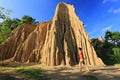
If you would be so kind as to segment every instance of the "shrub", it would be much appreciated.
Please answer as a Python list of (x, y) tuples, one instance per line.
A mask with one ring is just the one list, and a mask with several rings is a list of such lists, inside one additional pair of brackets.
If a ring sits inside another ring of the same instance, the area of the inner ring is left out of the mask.
[(24, 68), (22, 69), (16, 70), (15, 72), (24, 74), (26, 76), (21, 80), (50, 80), (44, 77), (46, 76), (44, 76), (40, 73), (44, 71), (41, 69), (28, 68)]
[(116, 63), (120, 63), (120, 48), (114, 48), (112, 49), (114, 53), (112, 56), (112, 57)]
[(81, 76), (83, 77), (87, 80), (98, 80), (95, 76), (91, 75), (85, 75)]

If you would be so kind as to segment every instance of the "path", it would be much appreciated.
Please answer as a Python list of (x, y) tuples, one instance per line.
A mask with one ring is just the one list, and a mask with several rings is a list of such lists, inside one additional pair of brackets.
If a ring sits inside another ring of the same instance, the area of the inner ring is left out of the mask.
[(47, 67), (49, 66), (34, 64), (27, 64), (9, 63), (9, 67), (3, 67), (6, 69), (0, 72), (0, 78), (1, 76), (10, 75), (15, 75), (19, 77), (19, 75), (12, 73), (12, 70), (16, 69), (16, 66), (22, 66), (33, 67), (37, 68), (36, 67), (40, 68), (38, 67), (45, 69), (45, 71), (46, 72), (42, 73), (52, 80), (86, 80), (82, 77), (80, 76), (87, 75), (93, 75), (97, 77), (98, 79), (99, 80), (120, 80), (120, 66), (112, 66), (102, 67), (98, 67), (90, 68), (91, 70), (91, 72), (86, 72), (80, 73), (78, 67), (78, 65), (72, 67), (58, 66), (55, 67), (51, 66)]
[(112, 66), (102, 67), (98, 67), (90, 68), (91, 70), (91, 72), (86, 72), (80, 73), (78, 67), (78, 65), (77, 65), (73, 67), (62, 67), (58, 66), (60, 67), (49, 68), (47, 69), (46, 74), (47, 76), (54, 80), (85, 80), (80, 76), (87, 75), (93, 75), (97, 77), (98, 79), (99, 80), (120, 80), (120, 66)]

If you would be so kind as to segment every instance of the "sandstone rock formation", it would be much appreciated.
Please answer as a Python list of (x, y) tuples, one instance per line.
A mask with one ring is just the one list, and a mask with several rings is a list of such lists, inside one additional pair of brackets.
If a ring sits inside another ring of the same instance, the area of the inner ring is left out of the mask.
[(92, 45), (91, 44), (90, 39), (85, 30), (84, 29), (83, 24), (76, 15), (75, 12), (74, 7), (71, 5), (64, 3), (59, 3), (57, 6), (55, 14), (52, 20), (48, 22), (42, 22), (36, 25), (24, 24), (23, 26), (19, 27), (13, 31), (12, 35), (5, 43), (5, 44), (0, 47), (0, 54), (2, 54), (2, 58), (5, 59), (9, 59), (10, 57), (13, 61), (24, 62), (30, 62), (43, 63), (47, 65), (74, 65), (78, 63), (78, 56), (77, 51), (78, 53), (78, 47), (82, 47), (85, 54), (85, 59), (86, 57), (85, 63), (88, 65), (94, 66), (97, 65), (101, 66), (104, 65), (104, 64), (98, 56), (97, 56), (95, 51)]
[(104, 53), (103, 50), (104, 43), (105, 41), (103, 37), (101, 35), (99, 38), (95, 38), (91, 39), (91, 43), (93, 46), (97, 54), (100, 58), (102, 58)]
[(97, 47), (102, 48), (105, 41), (103, 37), (101, 35), (99, 38), (95, 38), (91, 39), (91, 43), (95, 49), (96, 46)]
[(103, 43), (105, 41), (103, 37), (101, 35), (98, 39), (99, 41)]

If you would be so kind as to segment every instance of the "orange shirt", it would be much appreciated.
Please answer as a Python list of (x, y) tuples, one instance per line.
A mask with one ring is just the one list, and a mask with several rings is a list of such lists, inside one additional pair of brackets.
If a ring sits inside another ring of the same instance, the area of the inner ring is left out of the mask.
[(79, 50), (79, 56), (80, 60), (84, 60), (83, 52)]

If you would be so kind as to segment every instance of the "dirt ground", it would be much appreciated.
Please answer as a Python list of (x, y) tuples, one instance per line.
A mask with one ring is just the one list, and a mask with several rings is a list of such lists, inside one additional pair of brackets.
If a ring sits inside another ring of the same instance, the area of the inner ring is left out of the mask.
[(45, 74), (50, 78), (53, 80), (86, 80), (81, 76), (86, 75), (92, 75), (96, 77), (97, 77), (98, 80), (120, 80), (120, 66), (113, 66), (99, 67), (89, 67), (90, 71), (91, 72), (86, 72), (84, 68), (83, 67), (83, 71), (81, 74), (79, 71), (78, 65), (71, 67), (67, 67), (63, 66), (65, 67), (61, 66), (53, 67), (46, 68), (46, 70)]
[[(120, 80), (120, 65), (118, 66), (114, 66), (98, 67), (89, 67), (90, 71), (91, 72), (86, 72), (84, 68), (83, 67), (83, 71), (82, 73), (80, 72), (79, 71), (78, 65), (72, 66), (73, 67), (63, 66), (58, 66), (52, 67), (54, 66), (49, 66), (49, 67), (42, 64), (23, 64), (15, 62), (9, 63), (4, 62), (0, 62), (0, 69), (4, 68), (3, 69), (5, 70), (0, 70), (0, 78), (1, 78), (7, 75), (12, 75), (18, 77), (18, 78), (22, 76), (22, 75), (17, 74), (12, 71), (15, 70), (17, 66), (24, 66), (32, 68), (32, 67), (35, 68), (41, 68), (45, 70), (43, 73), (43, 75), (44, 75), (51, 79), (52, 80), (87, 80), (82, 77), (84, 75), (92, 75), (98, 78), (96, 79), (99, 80)], [(7, 63), (7, 67), (6, 65)]]

